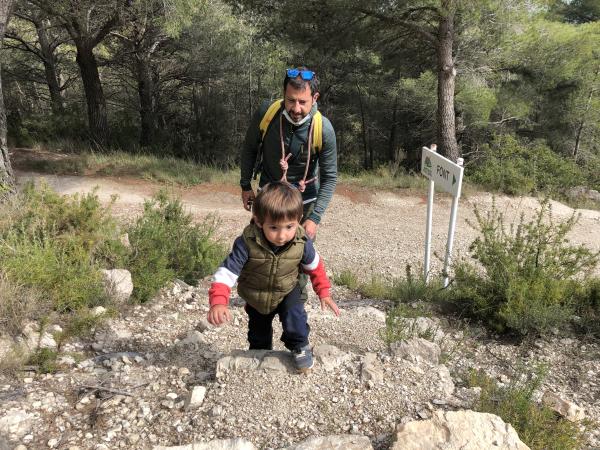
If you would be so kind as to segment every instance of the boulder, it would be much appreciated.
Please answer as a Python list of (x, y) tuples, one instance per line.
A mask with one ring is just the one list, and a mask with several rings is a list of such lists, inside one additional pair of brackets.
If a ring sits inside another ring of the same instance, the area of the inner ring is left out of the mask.
[(433, 365), (438, 365), (441, 352), (439, 345), (438, 345), (423, 338), (416, 337), (408, 340), (395, 342), (391, 343), (391, 348), (392, 354), (396, 357), (408, 360), (417, 363), (424, 361)]
[(315, 358), (326, 371), (331, 371), (335, 369), (351, 359), (351, 354), (342, 351), (333, 345), (325, 344), (321, 344), (314, 347), (313, 354)]
[(573, 422), (582, 421), (585, 417), (585, 413), (584, 409), (574, 403), (564, 399), (553, 393), (546, 390), (542, 398), (542, 402), (547, 406), (568, 420)]
[(370, 381), (374, 382), (379, 383), (383, 381), (384, 375), (383, 369), (377, 358), (377, 355), (373, 353), (368, 353), (364, 356), (361, 368), (361, 378), (363, 382)]
[(286, 448), (283, 450), (372, 450), (373, 448), (368, 437), (357, 435), (329, 435), (331, 436), (311, 437), (299, 443)]
[(525, 450), (530, 449), (519, 438), (515, 430), (510, 424), (506, 424), (500, 417), (490, 414), (467, 410), (463, 411), (435, 411), (432, 418), (428, 420), (414, 421), (398, 425), (394, 437), (394, 441), (389, 450), (474, 450), (487, 449), (510, 450)]
[(0, 435), (9, 437), (10, 438), (19, 439), (29, 433), (33, 425), (34, 420), (34, 416), (22, 410), (13, 409), (6, 412), (0, 419)]
[(129, 299), (133, 291), (133, 284), (131, 274), (128, 270), (122, 269), (114, 269), (110, 270), (102, 270), (105, 288), (107, 294), (118, 303), (124, 303)]
[(236, 439), (215, 440), (204, 443), (195, 443), (179, 446), (172, 446), (168, 447), (164, 446), (155, 446), (152, 450), (257, 450), (255, 446), (249, 441), (239, 438), (234, 438)]

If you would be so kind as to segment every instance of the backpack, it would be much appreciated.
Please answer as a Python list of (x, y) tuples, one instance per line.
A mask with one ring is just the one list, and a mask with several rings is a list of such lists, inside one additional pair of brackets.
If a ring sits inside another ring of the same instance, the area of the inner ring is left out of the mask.
[[(268, 129), (269, 125), (274, 117), (283, 105), (283, 99), (278, 99), (269, 106), (259, 125), (259, 127), (261, 134), (261, 143), (265, 136)], [(322, 148), (322, 137), (323, 123), (321, 114), (318, 110), (312, 119), (314, 121), (312, 141), (314, 150), (319, 153)]]

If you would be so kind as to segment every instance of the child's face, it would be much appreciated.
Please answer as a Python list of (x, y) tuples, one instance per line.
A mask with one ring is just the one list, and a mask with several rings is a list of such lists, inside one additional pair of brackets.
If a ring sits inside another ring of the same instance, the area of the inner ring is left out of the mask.
[(264, 234), (267, 240), (274, 245), (278, 246), (282, 246), (291, 241), (294, 237), (299, 224), (298, 220), (284, 220), (277, 222), (272, 221), (268, 216), (263, 225), (256, 222), (259, 227), (262, 228)]

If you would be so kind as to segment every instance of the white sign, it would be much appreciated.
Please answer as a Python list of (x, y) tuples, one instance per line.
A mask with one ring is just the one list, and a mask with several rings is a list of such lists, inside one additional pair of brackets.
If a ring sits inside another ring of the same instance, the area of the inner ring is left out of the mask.
[(454, 196), (459, 196), (462, 182), (463, 172), (463, 167), (427, 148), (423, 147), (422, 152), (421, 173), (434, 183), (438, 187)]

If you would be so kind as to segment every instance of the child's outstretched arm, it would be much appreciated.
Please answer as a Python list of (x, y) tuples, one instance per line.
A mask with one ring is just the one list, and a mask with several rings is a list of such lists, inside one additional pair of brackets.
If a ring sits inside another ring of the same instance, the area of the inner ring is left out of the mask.
[(238, 237), (235, 241), (231, 252), (217, 270), (214, 275), (214, 279), (209, 290), (209, 301), (210, 309), (207, 316), (207, 320), (214, 325), (221, 325), (231, 320), (231, 313), (228, 306), (231, 289), (235, 284), (244, 265), (248, 258), (248, 249), (242, 237)]
[(313, 288), (319, 297), (320, 298), (321, 308), (324, 310), (328, 308), (333, 311), (336, 316), (340, 315), (339, 309), (331, 297), (330, 292), (331, 285), (326, 273), (324, 263), (317, 253), (311, 240), (309, 238), (305, 245), (304, 254), (302, 260), (302, 268), (305, 273), (309, 275)]

